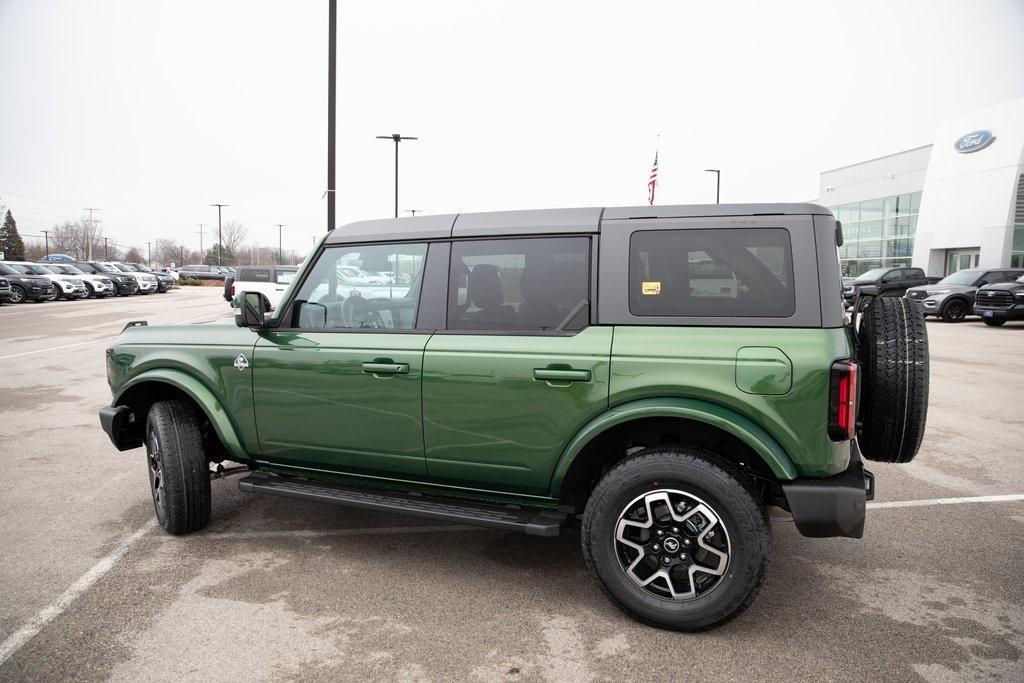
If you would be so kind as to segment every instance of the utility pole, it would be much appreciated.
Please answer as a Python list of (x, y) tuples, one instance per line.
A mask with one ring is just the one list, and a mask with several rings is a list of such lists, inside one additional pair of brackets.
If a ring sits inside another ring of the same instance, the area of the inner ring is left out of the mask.
[(179, 259), (178, 266), (179, 268), (183, 266), (183, 246), (179, 244)]
[(399, 142), (407, 140), (417, 140), (417, 137), (403, 136), (398, 133), (394, 133), (386, 136), (376, 136), (377, 139), (393, 140), (395, 144), (395, 172), (394, 191), (395, 195), (394, 206), (394, 217), (398, 217), (399, 213), (398, 204), (399, 158)]
[(104, 236), (104, 260), (109, 261), (109, 253), (108, 238)]
[(411, 214), (412, 217), (415, 217), (416, 213), (421, 211), (417, 209), (407, 209), (406, 212)]
[(218, 267), (222, 265), (222, 254), (223, 250), (222, 235), (222, 229), (221, 212), (223, 207), (230, 206), (226, 204), (213, 203), (215, 204), (210, 204), (211, 207), (215, 205), (218, 209), (218, 239), (217, 262)]
[(147, 262), (147, 266), (151, 268), (152, 266), (152, 243), (147, 241), (148, 258)]
[(335, 157), (336, 137), (336, 81), (337, 27), (337, 0), (329, 0), (328, 73), (328, 97), (327, 166), (327, 230), (332, 232), (335, 228), (335, 179), (336, 161)]
[(284, 263), (283, 257), (282, 236), (282, 229), (287, 226), (284, 224), (276, 224), (279, 230), (279, 265)]
[(48, 242), (48, 232), (50, 231), (44, 230), (40, 231), (44, 234), (45, 246), (45, 256), (49, 257)]
[(716, 175), (716, 204), (720, 203), (720, 169), (705, 169), (705, 172), (714, 172)]
[(93, 236), (95, 232), (95, 223), (93, 219), (93, 212), (101, 210), (99, 208), (91, 207), (84, 207), (84, 210), (89, 211), (89, 224), (86, 231), (87, 247), (87, 260), (92, 260), (92, 248)]
[(200, 229), (198, 233), (200, 237), (200, 263), (202, 263), (205, 257), (205, 253), (203, 250), (203, 232), (204, 224), (197, 224)]

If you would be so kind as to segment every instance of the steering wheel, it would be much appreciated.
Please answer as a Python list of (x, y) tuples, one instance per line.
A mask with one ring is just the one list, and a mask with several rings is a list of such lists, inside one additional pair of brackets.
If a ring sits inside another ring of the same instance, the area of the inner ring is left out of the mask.
[(382, 329), (386, 327), (383, 319), (376, 310), (371, 309), (369, 302), (361, 296), (351, 296), (343, 303), (341, 312), (345, 326), (350, 328), (373, 329)]

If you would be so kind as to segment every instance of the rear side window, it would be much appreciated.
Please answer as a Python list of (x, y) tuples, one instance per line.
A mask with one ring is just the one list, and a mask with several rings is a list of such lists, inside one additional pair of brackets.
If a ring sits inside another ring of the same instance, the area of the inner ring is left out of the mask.
[(248, 267), (239, 269), (237, 274), (236, 281), (245, 282), (270, 282), (272, 271), (270, 268), (258, 268)]
[(479, 330), (544, 333), (581, 330), (589, 321), (589, 281), (590, 239), (584, 237), (469, 241), (452, 244), (447, 326), (449, 330)]
[(788, 317), (795, 313), (792, 249), (788, 230), (781, 228), (730, 228), (724, 229), (652, 230), (634, 232), (630, 238), (629, 307), (632, 314), (638, 316), (760, 317)]
[(297, 271), (295, 270), (275, 270), (275, 280), (276, 284), (281, 284), (286, 285), (291, 283), (295, 276)]

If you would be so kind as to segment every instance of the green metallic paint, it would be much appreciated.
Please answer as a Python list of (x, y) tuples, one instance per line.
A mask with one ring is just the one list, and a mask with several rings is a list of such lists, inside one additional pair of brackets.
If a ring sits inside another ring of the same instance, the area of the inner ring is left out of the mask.
[[(424, 457), (421, 396), (423, 353), (430, 333), (279, 331), (263, 330), (252, 361), (256, 418), (263, 455), (273, 463), (352, 473), (426, 479), (427, 471)], [(386, 366), (396, 366), (405, 372), (391, 373), (380, 371)]]
[(107, 353), (108, 378), (114, 397), (114, 404), (128, 389), (145, 381), (161, 381), (174, 385), (193, 396), (208, 414), (226, 447), (238, 458), (247, 460), (259, 452), (252, 400), (251, 372), (234, 367), (235, 358), (241, 353), (251, 361), (256, 335), (250, 330), (230, 324), (206, 324), (198, 325), (133, 327), (124, 331)]
[(721, 429), (735, 436), (748, 445), (757, 453), (779, 479), (790, 480), (797, 477), (797, 471), (784, 450), (770, 435), (750, 420), (729, 409), (706, 401), (671, 397), (642, 399), (614, 407), (590, 422), (576, 434), (559, 460), (551, 480), (549, 491), (552, 496), (560, 495), (564, 479), (575, 459), (590, 441), (615, 426), (631, 421), (654, 417), (673, 417), (699, 421)]
[[(846, 328), (756, 328), (677, 326), (673, 327), (621, 326), (615, 329), (611, 374), (610, 405), (615, 406), (651, 397), (679, 397), (701, 401), (728, 409), (762, 428), (782, 447), (799, 476), (824, 477), (843, 471), (848, 465), (848, 447), (845, 456), (837, 457), (832, 444), (823, 430), (826, 424), (831, 364), (834, 360), (851, 357), (853, 347)], [(770, 346), (781, 350), (792, 363), (792, 388), (784, 395), (757, 395), (744, 392), (736, 384), (736, 358), (740, 348)]]
[[(432, 481), (453, 485), (503, 490), (514, 493), (547, 495), (552, 472), (567, 443), (579, 429), (607, 409), (610, 352), (613, 327), (591, 327), (573, 335), (434, 334), (427, 345), (424, 362), (423, 409), (427, 467)], [(543, 371), (535, 378), (535, 370)]]
[(783, 395), (789, 392), (792, 387), (792, 364), (788, 357), (779, 349), (774, 347), (742, 347), (736, 353), (736, 386), (745, 393), (767, 395)]

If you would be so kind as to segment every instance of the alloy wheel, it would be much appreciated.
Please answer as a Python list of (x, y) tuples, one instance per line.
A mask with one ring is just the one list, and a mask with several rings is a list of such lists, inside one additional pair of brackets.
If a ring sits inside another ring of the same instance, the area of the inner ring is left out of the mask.
[(25, 299), (25, 294), (23, 289), (19, 286), (12, 286), (11, 291), (11, 303), (22, 303)]
[(162, 455), (159, 442), (155, 433), (152, 433), (147, 444), (147, 458), (151, 491), (158, 520), (162, 523), (166, 516), (166, 502), (165, 483), (163, 470)]
[(731, 549), (729, 536), (721, 517), (709, 504), (693, 495), (676, 489), (657, 489), (633, 499), (620, 513), (616, 526), (614, 542), (615, 553), (623, 570), (636, 585), (655, 597), (677, 601), (692, 600), (706, 595), (720, 584), (729, 564)]

